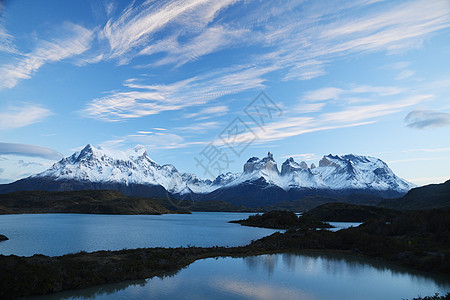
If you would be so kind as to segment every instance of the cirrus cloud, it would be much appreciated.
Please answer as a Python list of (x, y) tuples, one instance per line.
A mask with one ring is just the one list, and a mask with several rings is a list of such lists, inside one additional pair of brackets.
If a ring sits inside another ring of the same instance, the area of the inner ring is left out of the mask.
[(6, 109), (2, 112), (0, 112), (0, 130), (11, 129), (27, 126), (34, 123), (40, 122), (49, 116), (53, 114), (51, 111), (38, 105), (32, 104), (25, 104), (21, 106), (13, 106)]

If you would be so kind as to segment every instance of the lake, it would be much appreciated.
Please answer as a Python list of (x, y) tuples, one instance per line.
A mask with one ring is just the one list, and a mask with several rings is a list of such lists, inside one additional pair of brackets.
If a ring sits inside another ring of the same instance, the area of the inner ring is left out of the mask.
[[(433, 295), (436, 291), (443, 295), (450, 290), (450, 279), (425, 273), (416, 272), (367, 259), (335, 254), (300, 253), (302, 254), (279, 254), (254, 256), (243, 258), (213, 258), (200, 260), (170, 276), (99, 286), (77, 291), (69, 291), (32, 299), (219, 299), (393, 299), (411, 298), (420, 295)], [(0, 232), (11, 239), (0, 243), (0, 254), (11, 254), (29, 256), (38, 253), (52, 256), (81, 251), (112, 250), (128, 249), (143, 247), (214, 246), (239, 246), (248, 244), (252, 241), (271, 234), (277, 230), (242, 226), (238, 224), (231, 224), (227, 221), (247, 218), (250, 213), (205, 213), (197, 212), (190, 215), (102, 215), (68, 214), (0, 215)], [(357, 225), (360, 223), (345, 223), (333, 222), (337, 229)]]
[(225, 213), (221, 212), (213, 213), (196, 212), (192, 214), (138, 215), (100, 215), (78, 214), (40, 214), (0, 215), (0, 233), (5, 235), (10, 239), (0, 243), (0, 254), (9, 255), (30, 256), (34, 254), (40, 254), (55, 256), (82, 251), (113, 250), (130, 249), (148, 247), (163, 247), (196, 246), (206, 247), (213, 246), (242, 246), (248, 244), (252, 241), (274, 233), (276, 230), (261, 228), (241, 226), (240, 224), (231, 224), (227, 221), (247, 218), (251, 213)]
[(175, 274), (162, 278), (155, 277), (151, 279), (125, 282), (94, 287), (76, 291), (68, 291), (43, 297), (26, 298), (39, 300), (79, 299), (174, 299), (328, 299), (385, 299), (410, 299), (419, 295), (434, 295), (437, 291), (442, 295), (450, 290), (450, 278), (417, 272), (367, 259), (339, 254), (328, 254), (310, 253), (294, 254), (282, 254), (264, 255), (241, 258), (210, 258), (197, 261)]

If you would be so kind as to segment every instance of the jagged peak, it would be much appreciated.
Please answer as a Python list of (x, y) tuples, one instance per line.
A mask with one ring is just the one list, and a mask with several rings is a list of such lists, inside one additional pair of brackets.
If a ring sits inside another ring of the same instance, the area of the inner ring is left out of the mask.
[(259, 161), (259, 158), (257, 157), (252, 157), (248, 159), (247, 162), (247, 163), (251, 163), (254, 162)]
[(244, 165), (244, 173), (252, 173), (252, 172), (264, 170), (279, 173), (277, 165), (275, 161), (271, 152), (268, 152), (267, 156), (261, 159), (257, 157), (251, 157)]

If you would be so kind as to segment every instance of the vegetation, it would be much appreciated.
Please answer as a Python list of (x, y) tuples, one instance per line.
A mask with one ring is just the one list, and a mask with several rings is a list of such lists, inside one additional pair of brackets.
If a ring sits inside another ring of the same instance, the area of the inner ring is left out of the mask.
[(295, 213), (287, 211), (271, 211), (260, 215), (262, 214), (258, 214), (248, 217), (247, 219), (243, 220), (230, 221), (230, 223), (238, 223), (245, 226), (249, 226), (258, 227), (280, 229), (303, 228), (330, 228), (334, 227), (326, 223), (320, 222), (313, 218), (305, 217), (298, 217)]
[(9, 239), (5, 236), (1, 234), (0, 235), (0, 241), (5, 241)]
[(80, 191), (57, 192), (39, 191), (26, 191), (9, 193), (0, 195), (0, 214), (23, 213), (77, 213), (100, 214), (164, 214), (173, 212), (166, 208), (154, 199), (139, 197), (129, 197), (117, 191), (105, 190), (84, 190)]

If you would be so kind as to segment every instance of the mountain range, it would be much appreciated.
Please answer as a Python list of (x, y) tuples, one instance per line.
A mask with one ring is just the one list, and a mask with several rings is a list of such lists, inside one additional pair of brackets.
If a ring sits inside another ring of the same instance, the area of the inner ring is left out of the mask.
[(8, 184), (0, 185), (0, 193), (29, 190), (66, 191), (88, 189), (108, 189), (120, 191), (127, 195), (146, 196), (165, 196), (196, 200), (218, 200), (227, 201), (233, 204), (254, 207), (268, 205), (283, 201), (295, 200), (309, 195), (334, 196), (342, 196), (354, 194), (363, 194), (391, 198), (405, 195), (414, 185), (396, 176), (384, 161), (377, 158), (350, 154), (341, 156), (328, 154), (320, 160), (318, 166), (310, 165), (303, 161), (299, 163), (288, 157), (279, 170), (271, 152), (264, 158), (251, 157), (244, 165), (242, 173), (225, 173), (212, 180), (200, 178), (193, 174), (179, 172), (172, 164), (160, 165), (151, 159), (144, 147), (138, 146), (128, 152), (113, 152), (87, 145), (82, 150), (62, 159), (44, 172)]

